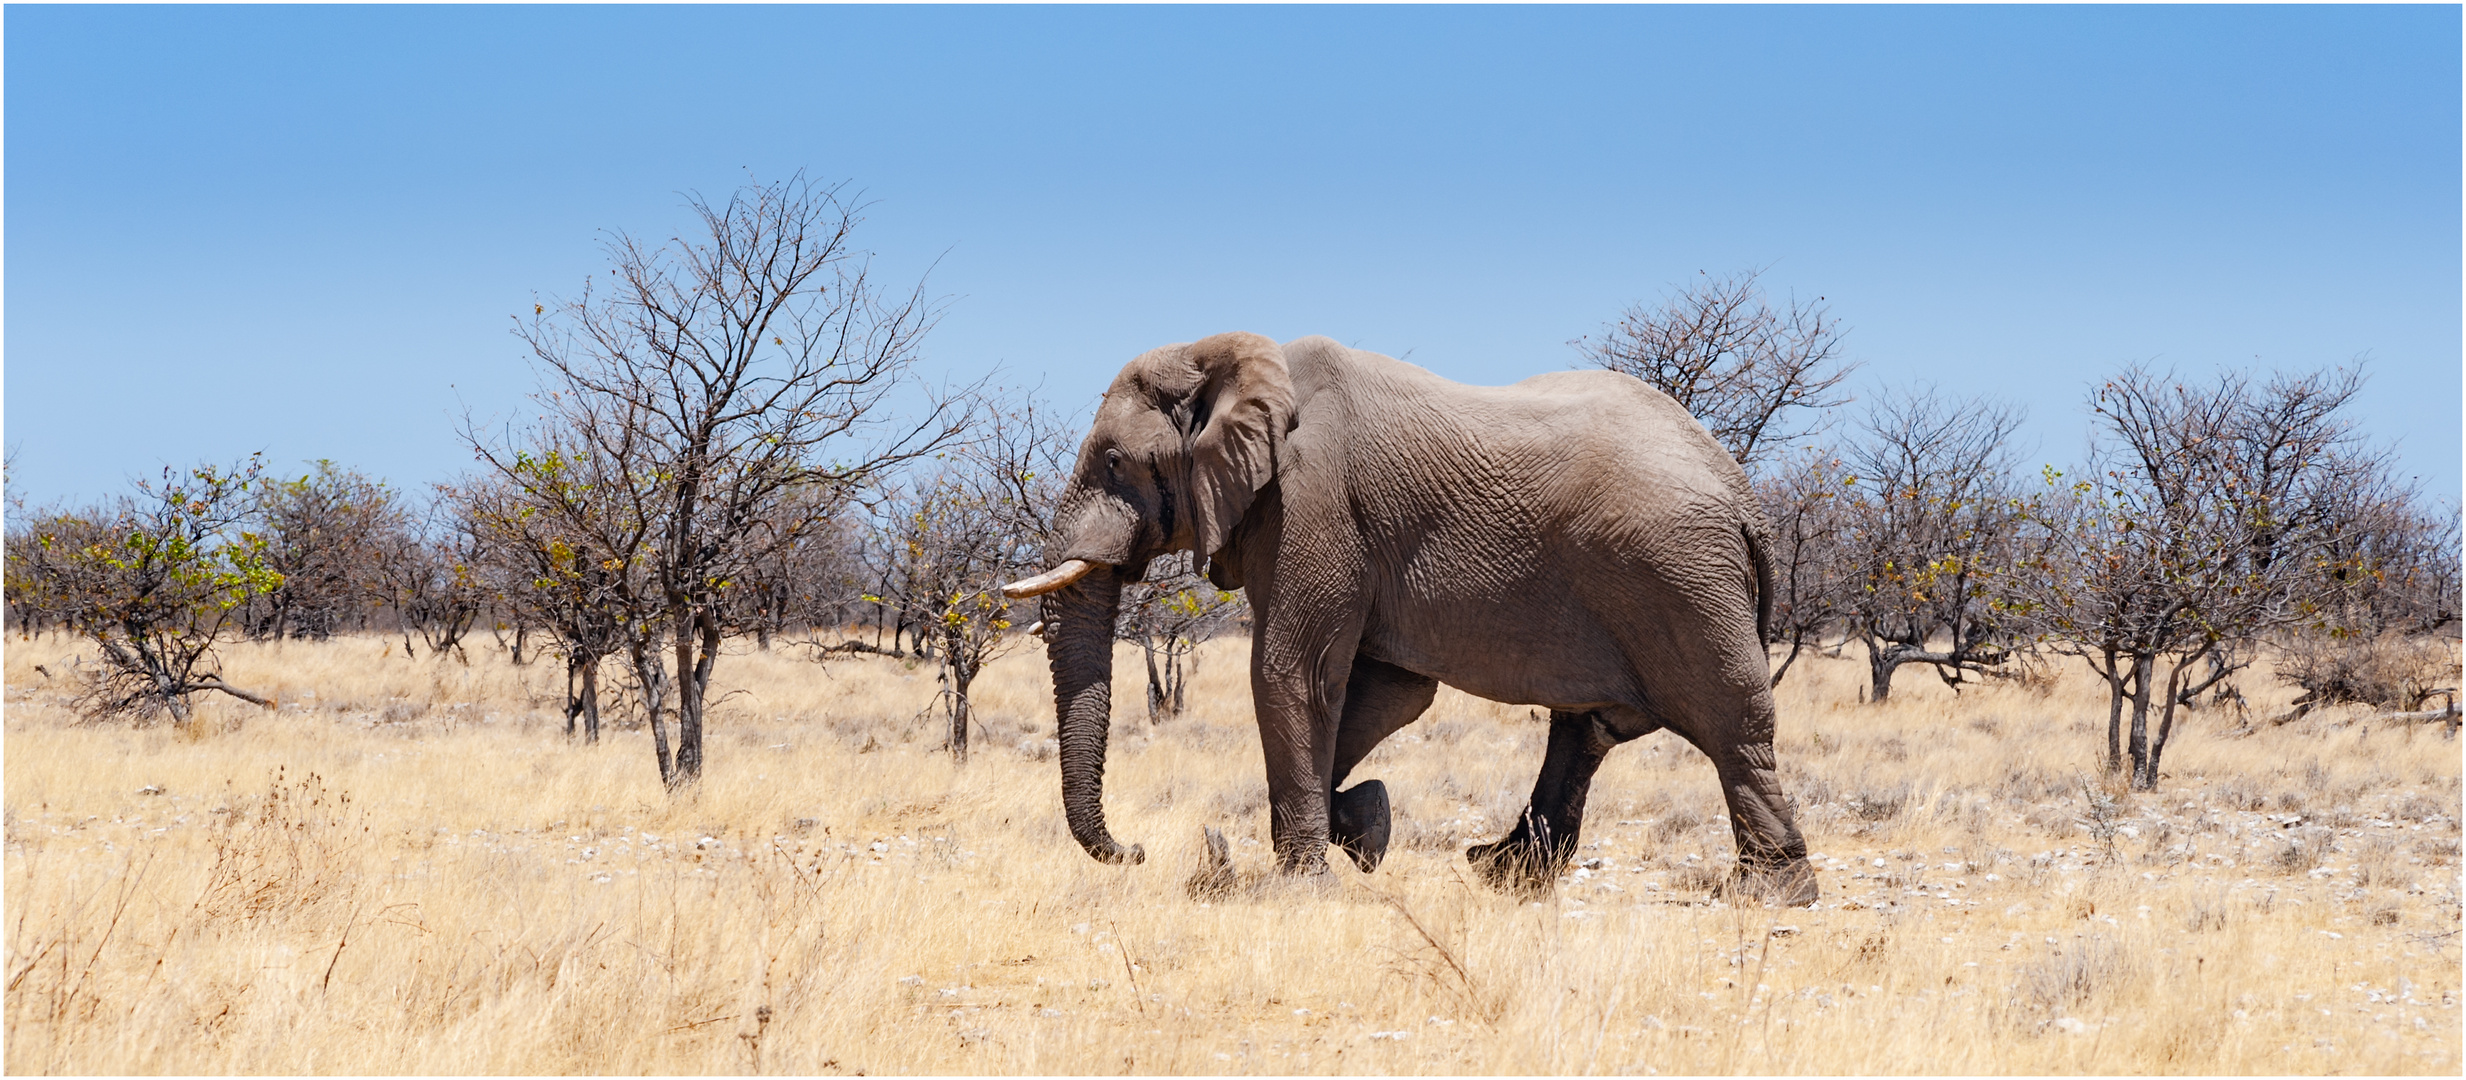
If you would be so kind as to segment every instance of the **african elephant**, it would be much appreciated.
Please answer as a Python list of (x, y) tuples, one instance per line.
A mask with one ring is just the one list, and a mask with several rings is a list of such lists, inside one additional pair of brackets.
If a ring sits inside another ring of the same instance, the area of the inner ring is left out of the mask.
[(1121, 588), (1163, 552), (1194, 550), (1220, 588), (1246, 588), (1254, 614), (1251, 678), (1268, 775), (1273, 846), (1283, 871), (1324, 873), (1331, 840), (1368, 872), (1383, 856), (1390, 824), (1383, 784), (1337, 790), (1374, 745), (1423, 714), (1441, 682), (1489, 700), (1549, 708), (1548, 749), (1527, 810), (1508, 838), (1467, 852), (1498, 884), (1546, 884), (1574, 853), (1589, 782), (1609, 748), (1666, 726), (1703, 751), (1719, 771), (1740, 856), (1735, 886), (1791, 905), (1813, 901), (1817, 885), (1775, 770), (1774, 710), (1761, 631), (1771, 604), (1764, 520), (1741, 468), (1677, 403), (1632, 377), (1604, 371), (1557, 371), (1500, 388), (1457, 385), (1416, 366), (1312, 336), (1281, 346), (1259, 334), (1229, 333), (1151, 350), (1128, 363), (1104, 395), (1059, 506), (1053, 569), (1005, 588), (1014, 598), (1041, 595), (1056, 695), (1064, 808), (1073, 837), (1101, 862), (1141, 862), (1143, 850), (1112, 838), (1100, 803), (1110, 708), (1112, 630)]

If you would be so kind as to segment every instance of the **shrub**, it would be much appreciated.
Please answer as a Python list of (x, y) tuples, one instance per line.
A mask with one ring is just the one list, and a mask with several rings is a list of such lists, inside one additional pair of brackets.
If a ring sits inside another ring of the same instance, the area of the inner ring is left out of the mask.
[(2387, 709), (2419, 710), (2436, 689), (2456, 690), (2460, 684), (2457, 651), (2452, 641), (2387, 633), (2375, 637), (2307, 635), (2291, 640), (2277, 666), (2279, 676), (2306, 691), (2295, 703), (2297, 715), (2322, 706), (2352, 703)]

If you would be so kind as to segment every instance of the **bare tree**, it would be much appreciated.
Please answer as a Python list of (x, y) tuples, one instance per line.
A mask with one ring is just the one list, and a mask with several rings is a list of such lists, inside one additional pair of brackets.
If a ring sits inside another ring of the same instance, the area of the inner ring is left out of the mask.
[(1140, 645), (1145, 656), (1148, 685), (1147, 699), (1150, 721), (1181, 714), (1187, 706), (1187, 680), (1197, 672), (1196, 647), (1237, 624), (1248, 611), (1244, 597), (1219, 589), (1199, 572), (1190, 553), (1172, 553), (1151, 564), (1144, 579), (1124, 589), (1117, 625), (1117, 638)]
[[(628, 665), (662, 780), (673, 787), (682, 783), (667, 729), (666, 710), (672, 679), (664, 646), (671, 623), (655, 565), (657, 520), (643, 512), (650, 508), (637, 480), (658, 475), (634, 444), (639, 434), (605, 427), (586, 433), (584, 425), (609, 425), (611, 418), (585, 413), (563, 417), (567, 426), (544, 425), (530, 433), (529, 448), (487, 458), (507, 491), (508, 512), (519, 517), (519, 524), (498, 533), (522, 538), (535, 546), (521, 549), (546, 561), (534, 600), (548, 607), (570, 604), (584, 608), (572, 613), (577, 634), (605, 632)], [(596, 660), (577, 669), (580, 654), (569, 647), (569, 734), (574, 720), (573, 680), (584, 679), (582, 702), (593, 714), (597, 710)], [(586, 404), (602, 404), (590, 398), (568, 398)], [(566, 638), (569, 646), (586, 639)]]
[[(615, 269), (605, 293), (587, 283), (580, 299), (540, 305), (517, 329), (545, 370), (540, 428), (562, 433), (566, 467), (585, 469), (621, 525), (609, 540), (628, 544), (620, 560), (639, 559), (659, 607), (659, 626), (637, 632), (639, 646), (663, 633), (677, 691), (678, 741), (671, 760), (658, 722), (667, 674), (638, 648), (635, 664), (663, 778), (673, 788), (693, 783), (702, 774), (705, 697), (726, 625), (728, 590), (764, 553), (802, 538), (821, 518), (781, 512), (794, 493), (856, 487), (884, 470), (948, 444), (963, 427), (962, 409), (920, 390), (921, 409), (898, 421), (892, 395), (905, 385), (935, 313), (918, 290), (886, 296), (868, 279), (866, 256), (850, 245), (862, 208), (799, 175), (783, 183), (742, 187), (721, 204), (688, 198), (701, 233), (654, 246), (620, 232), (606, 246)], [(528, 467), (515, 446), (471, 433), (470, 440), (493, 470), (519, 485), (557, 488), (565, 482)], [(547, 508), (570, 507), (572, 498), (543, 499)]]
[(1853, 493), (1851, 477), (1836, 453), (1814, 448), (1788, 456), (1755, 486), (1770, 528), (1768, 557), (1774, 571), (1774, 595), (1768, 633), (1790, 647), (1770, 676), (1777, 687), (1804, 648), (1842, 625), (1851, 594), (1846, 574), (1851, 564), (1844, 550), (1850, 526), (1845, 504)]
[(390, 592), (380, 573), (389, 540), (409, 531), (408, 515), (395, 492), (385, 483), (321, 458), (311, 471), (295, 479), (257, 484), (253, 526), (265, 538), (268, 565), (283, 581), (249, 605), (249, 633), (259, 639), (318, 638), (365, 625), (369, 614)]
[[(2302, 603), (2302, 615), (2273, 638), (2276, 676), (2304, 689), (2291, 711), (2271, 719), (2291, 722), (2319, 706), (2352, 702), (2400, 711), (2417, 709), (2435, 693), (2453, 698), (2459, 686), (2452, 649), (2420, 638), (2452, 629), (2459, 616), (2459, 520), (2454, 503), (2431, 503), (2415, 485), (2399, 483), (2385, 454), (2349, 453), (2334, 457), (2329, 473), (2339, 481), (2323, 487), (2327, 514), (2338, 521), (2313, 562), (2320, 571)], [(2243, 666), (2256, 651), (2228, 641), (2212, 654), (2211, 667)], [(2179, 704), (2190, 708), (2198, 703), (2188, 686)]]
[[(771, 546), (749, 562), (747, 573), (736, 582), (727, 621), (754, 634), (759, 648), (769, 650), (775, 639), (792, 632), (822, 627), (837, 631), (847, 623), (860, 587), (861, 538), (853, 504), (836, 489), (793, 493), (772, 513), (792, 519), (809, 519), (814, 522), (793, 539)], [(828, 501), (824, 506), (807, 505), (816, 499)]]
[(915, 554), (896, 578), (900, 609), (915, 614), (919, 653), (938, 660), (939, 699), (949, 724), (945, 744), (961, 762), (966, 759), (973, 716), (971, 693), (977, 674), (1015, 638), (1010, 603), (996, 591), (1003, 569), (1029, 565), (1037, 549), (1020, 543), (1004, 526), (1001, 506), (984, 500), (982, 491), (960, 467), (928, 471), (901, 488), (885, 505), (891, 537), (899, 547)]
[[(2351, 497), (2387, 467), (2385, 458), (2362, 452), (2342, 411), (2362, 385), (2359, 371), (2338, 370), (2276, 376), (2261, 386), (2232, 371), (2198, 383), (2136, 365), (2096, 388), (2090, 402), (2101, 425), (2089, 476), (2070, 485), (2055, 516), (2060, 558), (2043, 582), (2041, 601), (2060, 646), (2083, 657), (2110, 687), (2107, 762), (2141, 790), (2154, 789), (2179, 705), (2249, 661), (2209, 662), (2223, 651), (2266, 632), (2313, 620), (2334, 578), (2338, 549), (2358, 528)], [(2149, 726), (2152, 701), (2160, 706), (2156, 729)]]
[(455, 506), (453, 489), (439, 485), (423, 512), (402, 514), (376, 537), (370, 553), (375, 564), (365, 570), (382, 599), (394, 612), (406, 655), (415, 655), (411, 637), (416, 633), (433, 657), (451, 652), (465, 659), (460, 642), (488, 610), (492, 595), (485, 578), (485, 538)]
[(656, 636), (659, 608), (645, 575), (639, 526), (597, 497), (586, 467), (568, 467), (560, 456), (526, 457), (516, 462), (528, 479), (521, 485), (496, 476), (467, 481), (451, 490), (450, 503), (462, 529), (477, 537), (487, 589), (502, 598), (509, 619), (545, 630), (566, 663), (566, 733), (596, 744), (600, 734), (600, 667), (608, 657), (621, 655), (658, 673), (641, 684), (664, 688), (664, 669), (657, 666)]
[(252, 512), (250, 487), (259, 478), (260, 464), (253, 458), (236, 467), (199, 466), (183, 475), (166, 467), (159, 482), (139, 481), (137, 494), (89, 511), (48, 513), (29, 524), (11, 548), (6, 577), (10, 605), (85, 638), (99, 649), (101, 664), (90, 680), (80, 707), (91, 717), (130, 716), (144, 719), (168, 710), (176, 724), (190, 720), (189, 695), (212, 689), (270, 708), (274, 702), (223, 681), (214, 646), (244, 604), (282, 584), (269, 567), (264, 539), (242, 529)]
[(2460, 518), (2457, 503), (2430, 501), (2416, 486), (2397, 483), (2392, 462), (2382, 455), (2348, 454), (2332, 460), (2334, 482), (2322, 490), (2326, 512), (2340, 524), (2324, 541), (2322, 564), (2328, 571), (2313, 602), (2316, 627), (2340, 637), (2393, 633), (2419, 636), (2455, 627), (2461, 616)]
[(881, 506), (874, 553), (885, 562), (876, 571), (888, 591), (867, 598), (913, 613), (920, 651), (937, 659), (952, 753), (965, 760), (973, 714), (971, 690), (983, 667), (1018, 644), (1014, 603), (1000, 593), (1000, 586), (1041, 561), (1053, 539), (1053, 514), (1071, 461), (1074, 425), (1065, 425), (1031, 395), (1004, 395), (976, 411), (978, 422), (968, 441), (919, 470)]
[(1894, 671), (1906, 663), (1927, 663), (1951, 686), (2005, 661), (2014, 633), (2011, 597), (2016, 575), (2032, 559), (2022, 536), (2028, 524), (2009, 491), (2010, 437), (2023, 419), (2018, 410), (1980, 400), (1949, 401), (1923, 390), (1879, 399), (1842, 453), (1849, 474), (1839, 510), (1844, 518), (1842, 615), (1870, 655), (1870, 701), (1887, 700)]
[(1674, 398), (1750, 471), (1794, 443), (1823, 429), (1822, 413), (1849, 400), (1839, 386), (1857, 367), (1841, 361), (1842, 328), (1819, 296), (1811, 305), (1792, 300), (1774, 309), (1759, 282), (1761, 271), (1746, 271), (1719, 278), (1702, 276), (1690, 286), (1670, 293), (1658, 308), (1636, 304), (1598, 334), (1571, 343), (1596, 366), (1635, 376)]

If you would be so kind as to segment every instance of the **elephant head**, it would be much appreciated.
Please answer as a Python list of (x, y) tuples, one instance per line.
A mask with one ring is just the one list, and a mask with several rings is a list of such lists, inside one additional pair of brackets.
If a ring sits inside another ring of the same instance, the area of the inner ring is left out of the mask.
[(1113, 631), (1122, 584), (1142, 577), (1150, 559), (1186, 549), (1205, 559), (1222, 551), (1259, 492), (1274, 479), (1278, 445), (1292, 422), (1294, 390), (1278, 344), (1257, 334), (1229, 333), (1148, 351), (1126, 366), (1104, 395), (1056, 514), (1057, 543), (1049, 571), (1004, 587), (1013, 600), (1043, 595), (1049, 662), (1054, 679), (1064, 808), (1073, 837), (1095, 858), (1106, 863), (1142, 862), (1144, 849), (1115, 842), (1106, 825), (1101, 800), (1110, 711)]

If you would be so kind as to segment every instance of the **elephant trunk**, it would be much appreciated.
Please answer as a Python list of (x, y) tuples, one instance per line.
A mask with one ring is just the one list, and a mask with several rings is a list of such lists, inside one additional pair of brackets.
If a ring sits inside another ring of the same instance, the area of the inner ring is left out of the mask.
[(1099, 565), (1071, 584), (1046, 595), (1044, 601), (1045, 637), (1055, 688), (1064, 812), (1073, 836), (1093, 858), (1108, 864), (1139, 863), (1145, 858), (1142, 846), (1118, 844), (1107, 829), (1101, 799), (1109, 727), (1113, 635), (1122, 582), (1115, 567)]

